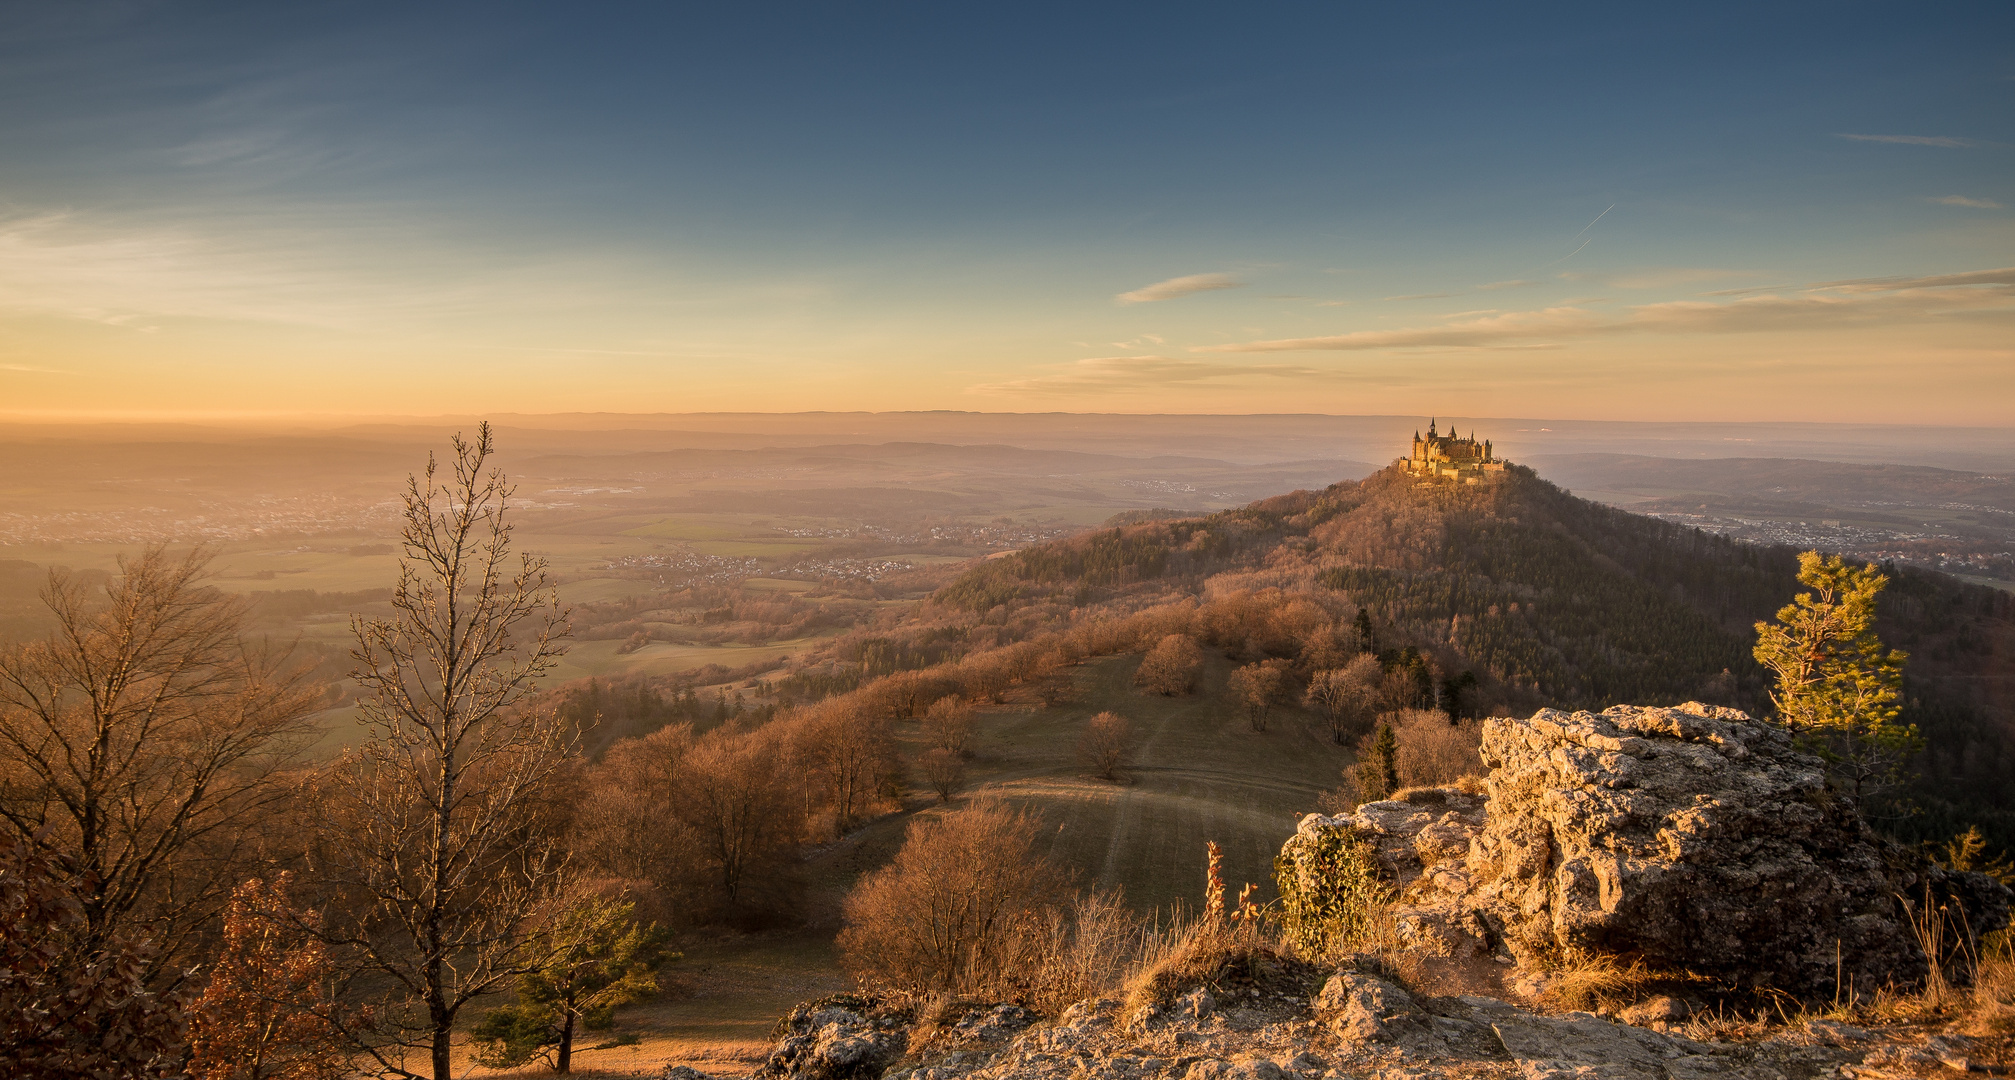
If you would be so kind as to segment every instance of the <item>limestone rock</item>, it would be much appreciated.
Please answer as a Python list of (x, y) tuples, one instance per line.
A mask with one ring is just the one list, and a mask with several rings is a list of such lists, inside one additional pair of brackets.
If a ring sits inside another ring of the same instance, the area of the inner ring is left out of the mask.
[(1317, 1013), (1329, 1015), (1331, 1029), (1346, 1042), (1397, 1042), (1424, 1027), (1424, 1015), (1407, 992), (1391, 982), (1374, 976), (1349, 972), (1339, 972), (1327, 981), (1312, 1003)]
[(1482, 756), (1491, 769), (1484, 798), (1449, 789), (1417, 790), (1336, 818), (1306, 817), (1292, 845), (1325, 829), (1344, 828), (1371, 842), (1400, 897), (1391, 914), (1406, 945), (1437, 956), (1497, 954), (1533, 969), (1564, 953), (1624, 955), (1656, 969), (1687, 970), (1738, 986), (1769, 987), (1808, 997), (1833, 995), (1837, 979), (1859, 989), (1911, 984), (1923, 978), (1927, 965), (1896, 904), (1929, 888), (1940, 902), (1958, 903), (1976, 934), (2008, 924), (2009, 890), (1983, 875), (1939, 870), (1871, 833), (1849, 804), (1829, 790), (1820, 761), (1796, 749), (1786, 732), (1731, 709), (1689, 703), (1675, 708), (1617, 706), (1599, 714), (1543, 709), (1528, 719), (1494, 718), (1484, 724)]
[(902, 1054), (907, 1042), (906, 1031), (887, 1029), (847, 1004), (829, 1002), (800, 1005), (783, 1022), (786, 1033), (756, 1075), (771, 1080), (866, 1080), (880, 1076), (886, 1066)]
[[(1469, 905), (1484, 910), (1522, 961), (1573, 951), (1630, 955), (1655, 968), (1687, 969), (1741, 986), (1769, 986), (1806, 996), (1833, 992), (1837, 962), (1859, 988), (1914, 983), (1925, 973), (1925, 959), (1899, 917), (1895, 897), (1923, 883), (1906, 854), (1876, 839), (1849, 805), (1828, 790), (1820, 761), (1795, 749), (1785, 731), (1730, 709), (1690, 704), (1674, 708), (1617, 706), (1599, 714), (1541, 710), (1527, 720), (1493, 719), (1484, 724), (1482, 754), (1489, 767), (1488, 814), (1468, 856)], [(1970, 880), (1991, 923), (1991, 896), (2007, 893)]]

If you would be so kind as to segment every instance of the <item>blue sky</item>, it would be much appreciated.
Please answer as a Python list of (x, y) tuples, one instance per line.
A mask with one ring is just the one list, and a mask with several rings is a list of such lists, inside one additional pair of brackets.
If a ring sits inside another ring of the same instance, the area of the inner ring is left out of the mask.
[(2015, 8), (2004, 5), (1555, 6), (1224, 5), (107, 4), (15, 4), (0, 25), (0, 391), (16, 413), (380, 412), (866, 408), (1415, 412), (1662, 419), (2009, 420), (2015, 392)]

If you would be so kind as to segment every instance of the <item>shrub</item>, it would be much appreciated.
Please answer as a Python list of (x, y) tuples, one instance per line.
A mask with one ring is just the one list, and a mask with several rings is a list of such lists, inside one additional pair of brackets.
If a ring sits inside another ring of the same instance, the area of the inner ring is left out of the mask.
[(0, 837), (0, 1060), (7, 1076), (34, 1077), (87, 1076), (165, 1078), (182, 1075), (183, 1014), (178, 1001), (149, 992), (143, 983), (154, 953), (146, 943), (117, 938), (95, 950), (87, 943), (84, 888), (56, 857), (34, 850), (29, 842)]
[(1380, 875), (1373, 845), (1347, 827), (1335, 827), (1293, 837), (1284, 846), (1274, 865), (1281, 920), (1289, 941), (1306, 955), (1313, 956), (1342, 951), (1375, 938), (1379, 930), (1384, 907), (1392, 892)]
[(847, 897), (844, 906), (845, 925), (837, 939), (844, 968), (866, 987), (910, 995), (948, 994), (999, 999), (1026, 995), (1051, 915), (1068, 893), (1066, 876), (1036, 851), (1037, 824), (1025, 814), (989, 801), (939, 816), (921, 818), (910, 825), (904, 844), (890, 864), (866, 876)]
[(1446, 786), (1466, 776), (1479, 775), (1484, 770), (1480, 754), (1480, 728), (1473, 722), (1456, 724), (1444, 711), (1404, 710), (1393, 720), (1396, 745), (1393, 763), (1399, 787)]

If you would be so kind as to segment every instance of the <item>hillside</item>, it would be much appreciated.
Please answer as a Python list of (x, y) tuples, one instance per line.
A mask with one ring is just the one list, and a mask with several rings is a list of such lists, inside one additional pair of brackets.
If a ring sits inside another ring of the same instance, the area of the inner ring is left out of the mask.
[[(1577, 498), (1516, 467), (1501, 482), (1479, 487), (1424, 487), (1389, 469), (1317, 492), (1294, 492), (1214, 515), (1113, 529), (1017, 552), (976, 566), (935, 594), (936, 604), (1008, 626), (1058, 626), (1245, 590), (1279, 589), (1263, 602), (1284, 606), (1299, 596), (1333, 608), (1340, 603), (1365, 612), (1388, 663), (1399, 649), (1417, 649), (1441, 686), (1468, 671), (1476, 684), (1443, 703), (1462, 714), (1702, 700), (1760, 712), (1767, 704), (1767, 679), (1750, 657), (1754, 622), (1768, 618), (1797, 591), (1794, 549), (1751, 546)], [(2008, 671), (2015, 652), (2015, 598), (1930, 571), (1892, 566), (1879, 629), (1886, 641), (1909, 652), (1906, 715), (1930, 740), (1911, 804), (1888, 808), (1886, 825), (1905, 837), (1941, 836), (1973, 820), (2015, 843), (2015, 797), (2003, 780), (2015, 767), (2015, 690)], [(1248, 660), (1266, 654), (1291, 660), (1307, 678), (1307, 642), (1248, 642), (1238, 646)]]

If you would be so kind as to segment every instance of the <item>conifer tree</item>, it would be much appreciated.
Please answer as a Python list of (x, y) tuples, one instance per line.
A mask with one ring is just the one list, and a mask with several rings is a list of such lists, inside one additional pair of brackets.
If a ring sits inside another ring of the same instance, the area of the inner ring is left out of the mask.
[(508, 1068), (523, 1064), (541, 1053), (550, 1052), (555, 1073), (570, 1073), (575, 1036), (582, 1030), (601, 1031), (613, 1027), (614, 1009), (658, 994), (657, 968), (678, 956), (664, 952), (670, 934), (654, 925), (638, 925), (634, 920), (634, 902), (579, 894), (560, 909), (547, 930), (552, 949), (545, 960), (517, 980), (517, 1005), (491, 1010), (471, 1033), (478, 1047), (472, 1059), (489, 1068)]
[(1799, 582), (1811, 587), (1777, 612), (1775, 623), (1756, 623), (1755, 659), (1775, 674), (1778, 683), (1771, 696), (1779, 721), (1802, 735), (1831, 764), (1838, 779), (1861, 800), (1901, 780), (1903, 762), (1922, 745), (1915, 727), (1898, 721), (1905, 653), (1885, 648), (1873, 630), (1877, 596), (1889, 581), (1871, 564), (1856, 569), (1837, 555), (1827, 559), (1809, 550), (1800, 555)]

